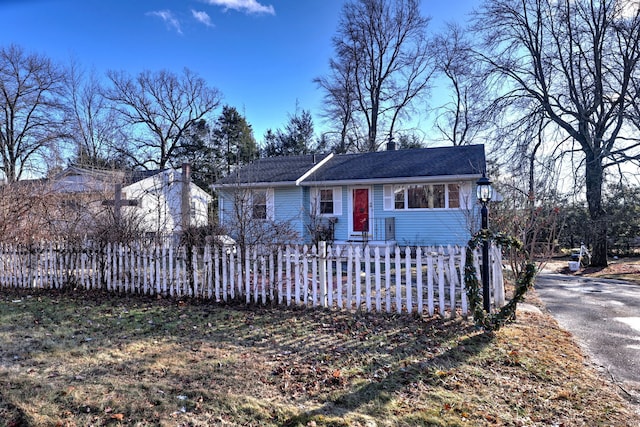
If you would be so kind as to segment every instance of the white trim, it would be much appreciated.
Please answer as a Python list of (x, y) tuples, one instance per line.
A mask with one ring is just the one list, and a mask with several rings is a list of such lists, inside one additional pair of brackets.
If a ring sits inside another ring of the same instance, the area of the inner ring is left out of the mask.
[(338, 187), (333, 187), (333, 195), (334, 211), (334, 215), (337, 216), (341, 216), (343, 211), (342, 204), (342, 187), (336, 186)]
[[(312, 214), (322, 217), (342, 216), (342, 187), (310, 187), (310, 207)], [(332, 213), (324, 214), (320, 212), (320, 190), (332, 190), (333, 205), (333, 209)]]
[[(455, 182), (446, 182), (428, 183), (423, 182), (414, 184), (436, 185), (443, 184), (445, 189), (444, 202), (446, 207), (430, 208), (410, 208), (408, 202), (408, 190), (407, 186), (404, 186), (404, 207), (401, 209), (395, 208), (395, 187), (398, 185), (386, 185), (383, 187), (384, 203), (383, 210), (387, 211), (406, 212), (419, 212), (440, 211), (459, 210), (465, 208), (465, 203), (462, 202), (463, 190), (467, 183)], [(449, 186), (450, 184), (459, 185), (459, 207), (449, 207)], [(390, 192), (390, 196), (386, 194)]]
[(367, 233), (371, 236), (373, 231), (373, 224), (374, 220), (373, 213), (374, 199), (373, 186), (359, 185), (348, 187), (348, 207), (347, 211), (348, 219), (348, 236), (361, 236), (364, 232), (354, 231), (353, 218), (353, 212), (354, 208), (353, 199), (354, 190), (359, 189), (368, 189), (368, 229)]
[(430, 177), (419, 176), (407, 177), (382, 178), (342, 180), (309, 181), (299, 184), (302, 186), (316, 186), (320, 187), (339, 186), (364, 186), (376, 184), (390, 184), (413, 183), (444, 183), (464, 181), (470, 181), (479, 179), (483, 175), (479, 174), (475, 174), (473, 175), (442, 175)]
[(383, 185), (383, 211), (393, 211), (395, 206), (394, 190), (394, 186), (391, 184)]
[(294, 181), (280, 181), (276, 182), (263, 182), (241, 183), (219, 184), (214, 184), (210, 187), (213, 189), (224, 188), (261, 188), (288, 187), (296, 185)]
[(295, 185), (298, 186), (300, 185), (302, 181), (303, 181), (313, 173), (314, 173), (328, 161), (334, 156), (334, 153), (331, 153), (328, 155), (305, 173), (299, 178), (295, 181)]

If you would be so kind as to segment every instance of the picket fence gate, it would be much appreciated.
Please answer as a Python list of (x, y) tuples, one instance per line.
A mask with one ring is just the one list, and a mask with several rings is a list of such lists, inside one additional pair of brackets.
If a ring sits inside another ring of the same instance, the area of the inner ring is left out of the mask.
[[(218, 302), (241, 300), (249, 304), (266, 304), (319, 307), (382, 312), (413, 312), (444, 315), (469, 314), (464, 286), (465, 248), (460, 246), (410, 247), (329, 246), (322, 242), (315, 246), (289, 246), (273, 248), (251, 248), (240, 254), (233, 249), (209, 246), (189, 248), (177, 245), (111, 244), (99, 246), (91, 243), (73, 244), (52, 242), (27, 247), (0, 243), (0, 287), (56, 289), (70, 288), (182, 298), (188, 297), (208, 299)], [(505, 300), (502, 271), (502, 256), (499, 248), (493, 246), (490, 251), (490, 279), (492, 298), (496, 306), (502, 306)], [(479, 251), (474, 251), (474, 266), (479, 278), (481, 273)]]

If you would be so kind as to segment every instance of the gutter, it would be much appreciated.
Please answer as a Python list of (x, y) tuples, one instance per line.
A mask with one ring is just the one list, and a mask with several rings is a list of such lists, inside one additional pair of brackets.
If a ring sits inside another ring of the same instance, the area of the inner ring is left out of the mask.
[(222, 188), (250, 188), (285, 187), (295, 185), (295, 181), (280, 181), (278, 182), (265, 182), (239, 183), (217, 184), (212, 184), (211, 187), (214, 190)]
[(336, 180), (314, 181), (304, 182), (296, 185), (309, 186), (322, 186), (345, 185), (372, 184), (424, 183), (435, 182), (441, 183), (461, 181), (476, 180), (482, 177), (482, 174), (469, 174), (467, 175), (449, 175), (431, 176), (427, 177), (423, 176), (384, 178), (356, 179), (346, 180)]

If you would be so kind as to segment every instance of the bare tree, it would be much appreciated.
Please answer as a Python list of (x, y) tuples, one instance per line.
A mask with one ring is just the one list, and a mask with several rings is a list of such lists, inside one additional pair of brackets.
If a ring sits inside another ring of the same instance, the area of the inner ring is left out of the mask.
[(435, 127), (441, 134), (444, 140), (455, 146), (466, 145), (477, 142), (477, 136), (485, 129), (487, 120), (486, 101), (486, 92), (484, 82), (478, 71), (478, 62), (474, 59), (472, 45), (465, 35), (465, 30), (457, 24), (448, 24), (445, 32), (436, 36), (433, 41), (434, 51), (437, 56), (437, 72), (444, 77), (450, 92), (450, 97), (446, 103), (436, 108), (436, 114)]
[(503, 106), (504, 120), (519, 120), (523, 113), (539, 112), (567, 137), (549, 140), (557, 149), (582, 155), (586, 192), (593, 234), (593, 264), (600, 266), (607, 265), (607, 245), (606, 214), (602, 202), (602, 188), (607, 168), (626, 162), (638, 162), (640, 158), (640, 141), (637, 137), (637, 127), (633, 117), (637, 114), (640, 49), (640, 5), (624, 0), (493, 0), (486, 3), (484, 8), (476, 17), (475, 31), (483, 40), (482, 58), (488, 69)]
[(74, 163), (85, 166), (100, 167), (108, 167), (118, 164), (114, 148), (123, 145), (124, 137), (114, 125), (116, 118), (116, 114), (102, 94), (103, 88), (94, 72), (87, 74), (80, 68), (76, 62), (72, 61), (66, 73), (66, 98), (65, 107), (66, 111), (65, 122), (67, 137), (73, 146), (74, 154)]
[(188, 139), (182, 137), (194, 124), (203, 119), (210, 123), (214, 121), (212, 114), (220, 104), (221, 94), (217, 89), (209, 87), (202, 78), (185, 68), (181, 76), (168, 71), (151, 72), (145, 71), (139, 74), (135, 79), (122, 72), (108, 71), (108, 77), (112, 85), (105, 93), (106, 98), (113, 102), (123, 125), (129, 127), (133, 145), (125, 148), (124, 153), (138, 166), (163, 169), (169, 165), (176, 167), (172, 162), (180, 145)]
[(58, 67), (47, 57), (36, 54), (29, 54), (16, 44), (0, 48), (0, 107), (3, 111), (0, 115), (0, 154), (2, 162), (0, 168), (9, 182), (18, 181), (26, 169), (37, 167), (37, 162), (46, 160), (48, 150), (54, 149), (62, 134), (61, 124), (62, 112), (60, 101), (63, 87), (63, 75)]
[(354, 70), (353, 64), (346, 57), (341, 63), (331, 59), (330, 64), (331, 75), (314, 79), (314, 81), (319, 87), (325, 91), (324, 116), (329, 123), (339, 123), (338, 137), (337, 140), (333, 145), (334, 151), (339, 154), (350, 152), (354, 147), (357, 136), (353, 134), (356, 133), (358, 127), (354, 117), (356, 108)]
[(367, 128), (367, 140), (363, 151), (376, 151), (382, 141), (379, 137), (380, 129), (385, 128), (385, 136), (393, 135), (394, 129), (411, 109), (413, 102), (426, 92), (435, 69), (426, 34), (429, 20), (420, 14), (420, 0), (351, 0), (344, 5), (337, 35), (333, 40), (336, 58), (331, 61), (332, 76), (318, 79), (322, 87), (329, 92), (329, 99), (333, 98), (336, 110), (346, 114), (340, 120), (343, 127), (350, 121), (348, 115), (352, 107)]
[(239, 182), (237, 184), (229, 185), (219, 189), (219, 200), (224, 201), (221, 205), (220, 222), (225, 232), (235, 240), (243, 255), (248, 248), (259, 247), (271, 247), (275, 245), (281, 245), (299, 241), (300, 236), (288, 220), (279, 220), (274, 217), (274, 194), (273, 189), (247, 187)]

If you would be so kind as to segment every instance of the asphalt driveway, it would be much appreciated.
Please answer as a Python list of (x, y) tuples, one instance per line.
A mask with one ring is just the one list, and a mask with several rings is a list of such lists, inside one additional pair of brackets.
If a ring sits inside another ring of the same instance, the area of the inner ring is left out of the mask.
[(614, 280), (580, 277), (558, 274), (540, 274), (536, 280), (535, 290), (550, 312), (563, 328), (573, 334), (583, 349), (602, 370), (604, 374), (615, 382), (620, 388), (622, 394), (640, 410), (640, 285)]

